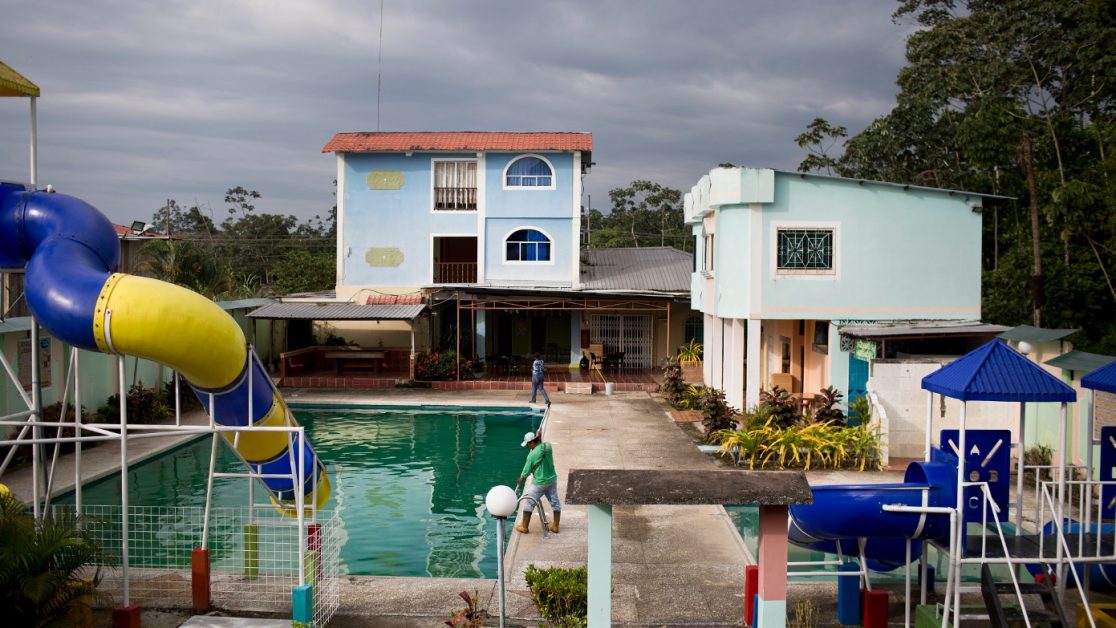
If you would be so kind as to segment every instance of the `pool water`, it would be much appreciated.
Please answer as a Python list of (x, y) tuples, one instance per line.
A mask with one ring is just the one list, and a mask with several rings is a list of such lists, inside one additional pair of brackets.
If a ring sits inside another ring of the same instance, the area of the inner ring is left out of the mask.
[[(338, 510), (342, 521), (341, 558), (343, 574), (454, 577), (496, 577), (496, 522), (484, 512), (484, 497), (491, 486), (514, 484), (527, 454), (519, 445), (525, 432), (537, 429), (543, 414), (524, 408), (378, 408), (342, 406), (291, 407), (317, 452), (333, 474), (333, 493), (326, 507)], [(129, 469), (129, 503), (133, 506), (204, 506), (212, 439), (204, 437)], [(214, 507), (241, 507), (248, 504), (248, 479), (220, 478), (214, 480)], [(120, 481), (117, 474), (84, 487), (84, 504), (119, 504)], [(242, 472), (243, 464), (223, 445), (219, 447), (217, 471)], [(255, 502), (267, 504), (266, 492), (257, 486)], [(73, 501), (72, 495), (60, 501)]]

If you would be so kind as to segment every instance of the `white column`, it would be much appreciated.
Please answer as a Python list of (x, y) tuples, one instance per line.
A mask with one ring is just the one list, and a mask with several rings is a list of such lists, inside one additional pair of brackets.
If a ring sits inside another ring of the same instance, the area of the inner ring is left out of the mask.
[(722, 318), (715, 316), (712, 318), (713, 325), (704, 350), (704, 359), (710, 366), (710, 371), (708, 379), (706, 379), (706, 385), (717, 388), (721, 387), (724, 366), (721, 358), (722, 354), (723, 332), (723, 328), (724, 322)]
[(761, 384), (760, 363), (761, 333), (762, 321), (758, 319), (747, 319), (746, 351), (747, 361), (746, 367), (747, 371), (745, 381), (745, 408), (750, 409), (759, 405), (759, 396)]
[(728, 373), (725, 390), (726, 394), (726, 400), (731, 406), (740, 410), (746, 409), (746, 402), (744, 394), (746, 376), (744, 370), (744, 361), (746, 353), (745, 341), (746, 321), (739, 319), (731, 319), (730, 334), (727, 334), (725, 351)]

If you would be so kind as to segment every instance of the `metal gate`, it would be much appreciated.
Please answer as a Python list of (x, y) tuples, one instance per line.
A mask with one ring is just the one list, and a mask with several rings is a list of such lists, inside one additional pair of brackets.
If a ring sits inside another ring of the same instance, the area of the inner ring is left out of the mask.
[(653, 344), (652, 317), (648, 315), (607, 315), (595, 314), (590, 316), (590, 334), (592, 343), (603, 345), (606, 355), (623, 352), (623, 369), (653, 369)]

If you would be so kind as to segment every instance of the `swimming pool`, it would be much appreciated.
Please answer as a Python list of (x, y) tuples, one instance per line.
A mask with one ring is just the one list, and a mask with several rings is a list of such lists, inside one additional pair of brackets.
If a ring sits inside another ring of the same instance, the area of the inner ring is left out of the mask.
[[(493, 485), (514, 483), (527, 453), (519, 445), (525, 432), (537, 429), (543, 414), (527, 408), (297, 406), (292, 408), (321, 458), (335, 475), (334, 493), (326, 507), (338, 510), (342, 523), (341, 571), (353, 575), (460, 577), (496, 577), (496, 525), (484, 510), (484, 496)], [(206, 436), (129, 469), (129, 503), (134, 506), (204, 506), (211, 440)], [(248, 502), (247, 479), (219, 478), (214, 481), (214, 507), (245, 506)], [(83, 491), (84, 504), (119, 504), (119, 474), (89, 484)], [(244, 466), (226, 447), (219, 447), (217, 471), (241, 472)], [(265, 490), (255, 490), (256, 503), (266, 504)], [(60, 501), (73, 501), (72, 495)]]

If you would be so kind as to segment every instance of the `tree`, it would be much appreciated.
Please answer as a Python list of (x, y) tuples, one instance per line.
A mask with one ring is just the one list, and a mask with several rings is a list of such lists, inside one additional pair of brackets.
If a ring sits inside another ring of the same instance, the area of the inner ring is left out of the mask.
[(820, 172), (823, 168), (828, 176), (832, 174), (832, 168), (837, 164), (837, 159), (828, 154), (842, 139), (847, 137), (847, 129), (843, 126), (833, 126), (823, 118), (817, 117), (808, 126), (805, 132), (796, 137), (795, 141), (799, 147), (807, 149), (809, 154), (798, 166), (799, 172)]
[[(1004, 195), (1019, 200), (994, 203), (985, 223), (993, 260), (984, 276), (984, 312), (996, 322), (1041, 324), (1050, 327), (1084, 327), (1086, 338), (1079, 346), (1111, 351), (1116, 348), (1116, 318), (1096, 318), (1089, 304), (1101, 299), (1109, 309), (1116, 304), (1111, 268), (1116, 258), (1115, 191), (1109, 182), (1112, 169), (1113, 121), (1116, 99), (1116, 20), (1107, 3), (1091, 0), (1064, 3), (1056, 0), (900, 0), (896, 20), (912, 19), (922, 28), (907, 39), (907, 65), (899, 72), (896, 107), (848, 140), (833, 169), (843, 176), (878, 179)], [(1019, 304), (1029, 301), (1030, 316), (1023, 317)]]
[(595, 210), (589, 211), (589, 223), (593, 225), (592, 242), (594, 248), (635, 247), (646, 246), (672, 246), (685, 250), (692, 239), (691, 231), (684, 223), (681, 200), (682, 196), (679, 191), (647, 180), (635, 180), (627, 187), (610, 190), (609, 195), (612, 206), (607, 216)]

